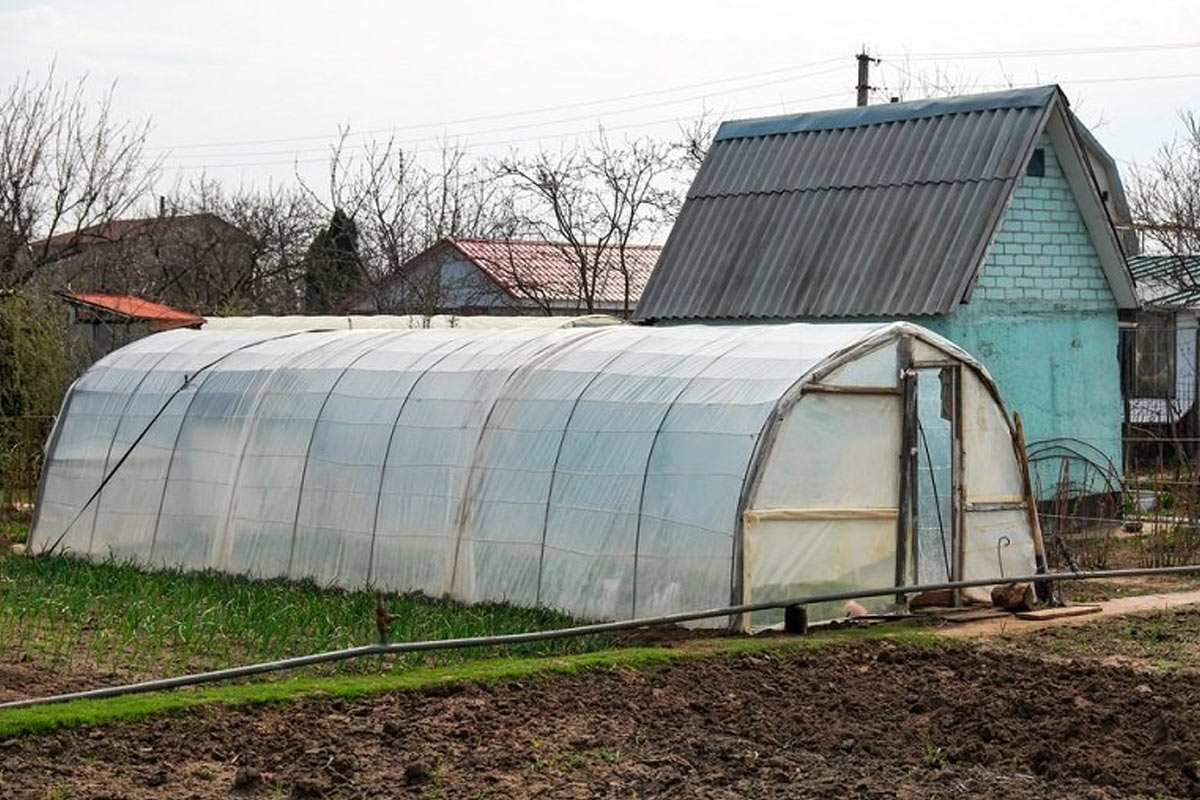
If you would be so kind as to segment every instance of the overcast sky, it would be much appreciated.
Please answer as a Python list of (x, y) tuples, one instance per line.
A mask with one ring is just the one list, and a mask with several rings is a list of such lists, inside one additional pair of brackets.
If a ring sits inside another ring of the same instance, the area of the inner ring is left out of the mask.
[(1113, 2), (910, 0), (903, 2), (617, 2), (390, 2), (67, 0), (53, 2), (0, 1), (0, 80), (5, 86), (25, 70), (41, 75), (55, 59), (61, 78), (87, 74), (96, 93), (116, 80), (116, 105), (123, 116), (153, 119), (151, 143), (174, 174), (201, 171), (232, 183), (290, 179), (296, 159), (306, 175), (318, 177), (325, 151), (340, 125), (386, 137), (389, 131), (411, 148), (428, 153), (439, 136), (461, 140), (481, 154), (559, 144), (603, 124), (613, 133), (671, 135), (682, 121), (708, 108), (725, 119), (853, 105), (854, 55), (863, 45), (883, 58), (871, 82), (896, 86), (907, 72), (930, 74), (936, 66), (956, 83), (987, 90), (1005, 83), (1062, 83), (1076, 110), (1118, 160), (1143, 161), (1178, 129), (1176, 114), (1182, 108), (1200, 109), (1200, 46), (1116, 51), (1142, 45), (1200, 44), (1200, 1), (1152, 0)]

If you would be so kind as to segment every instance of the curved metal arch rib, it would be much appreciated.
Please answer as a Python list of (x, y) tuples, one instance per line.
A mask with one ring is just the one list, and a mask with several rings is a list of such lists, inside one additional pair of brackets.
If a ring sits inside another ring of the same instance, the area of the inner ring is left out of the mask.
[[(636, 519), (631, 606), (631, 618), (637, 617), (638, 577), (640, 554), (640, 545), (644, 504), (650, 464), (666, 421), (682, 396), (697, 380), (750, 337), (758, 332), (751, 329), (734, 338), (733, 342), (713, 356), (711, 360), (693, 375), (686, 379), (685, 383), (672, 398), (658, 422), (642, 471), (642, 481)], [(695, 356), (703, 347), (689, 353), (687, 357)]]
[[(197, 375), (202, 375), (201, 380), (196, 384), (184, 408), (172, 442), (171, 451), (163, 479), (150, 548), (146, 555), (147, 564), (152, 561), (160, 527), (167, 488), (169, 484), (181, 433), (190, 416), (192, 406), (202, 390), (212, 372), (213, 367), (236, 354), (264, 344), (308, 333), (308, 331), (293, 331), (278, 335), (266, 337), (235, 348), (206, 364), (190, 377), (185, 387), (195, 381)], [(230, 504), (237, 485), (237, 474), (240, 469), (240, 458), (230, 488)], [(252, 425), (254, 421), (254, 415), (260, 398), (256, 397), (254, 408), (247, 418), (247, 426)], [(228, 522), (228, 507), (221, 530), (215, 531), (215, 536), (220, 536)], [(298, 354), (291, 353), (280, 357), (280, 360), (295, 358)], [(173, 395), (164, 406), (164, 410), (174, 398)], [(270, 375), (263, 385), (269, 382)]]
[[(374, 571), (375, 549), (382, 495), (382, 489), (388, 463), (395, 438), (397, 426), (414, 390), (424, 377), (447, 358), (465, 348), (477, 340), (473, 338), (469, 338), (456, 346), (449, 349), (439, 355), (431, 362), (423, 368), (409, 386), (398, 408), (389, 430), (388, 440), (381, 461), (376, 501), (373, 516), (367, 571), (367, 583), (372, 586), (375, 580)], [(453, 339), (446, 341), (452, 343)]]
[[(141, 376), (126, 396), (110, 439), (101, 473), (102, 477), (108, 473), (111, 457), (115, 442), (133, 398), (151, 373), (168, 357), (176, 352), (192, 339), (185, 335), (177, 345), (163, 352), (151, 365), (146, 368)], [(91, 554), (94, 542), (98, 520), (104, 497), (103, 488), (96, 497), (89, 534), (87, 553)]]
[[(602, 334), (605, 329), (600, 327), (591, 329), (578, 329), (580, 333), (565, 340), (552, 342), (532, 354), (528, 360), (513, 368), (497, 392), (481, 424), (472, 455), (456, 520), (456, 534), (455, 551), (448, 584), (452, 592), (456, 583), (461, 547), (468, 517), (468, 509), (473, 493), (473, 483), (476, 479), (480, 449), (496, 408), (508, 397), (508, 391), (517, 375), (533, 371), (547, 360)], [(539, 560), (538, 588), (535, 603), (540, 604), (541, 572), (541, 561)]]
[(289, 577), (294, 577), (292, 573), (300, 512), (303, 503), (305, 486), (308, 475), (308, 467), (315, 435), (330, 399), (345, 376), (359, 361), (377, 350), (378, 346), (390, 339), (398, 339), (412, 333), (412, 330), (392, 330), (378, 333), (367, 337), (358, 343), (364, 349), (345, 365), (331, 384), (314, 418), (309, 434), (302, 466), (293, 521), (292, 533), (286, 572)]

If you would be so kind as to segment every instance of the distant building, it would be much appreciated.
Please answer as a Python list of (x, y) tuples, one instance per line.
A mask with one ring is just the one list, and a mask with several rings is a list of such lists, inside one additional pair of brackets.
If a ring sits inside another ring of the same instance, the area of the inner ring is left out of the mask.
[(659, 246), (631, 245), (621, 250), (615, 246), (573, 248), (570, 244), (539, 241), (446, 237), (416, 256), (375, 287), (363, 289), (344, 309), (352, 313), (402, 313), (464, 315), (497, 314), (579, 314), (592, 312), (628, 316), (636, 304), (661, 250)]
[(1128, 261), (1143, 309), (1123, 315), (1121, 363), (1125, 390), (1127, 432), (1130, 438), (1167, 435), (1186, 443), (1188, 454), (1195, 453), (1200, 427), (1200, 410), (1196, 401), (1199, 393), (1200, 355), (1200, 255), (1162, 255), (1139, 255)]
[(115, 294), (134, 294), (195, 310), (216, 312), (250, 282), (254, 265), (255, 240), (250, 235), (211, 213), (117, 220), (75, 232), (63, 233), (30, 245), (30, 256), (39, 263), (33, 284), (50, 291), (78, 290)]
[(70, 332), (82, 345), (84, 359), (89, 363), (110, 352), (148, 334), (179, 328), (198, 328), (206, 322), (203, 317), (131, 295), (113, 295), (90, 292), (61, 292), (60, 296), (70, 309)]
[(1139, 306), (1121, 245), (1128, 217), (1115, 164), (1071, 112), (1067, 98), (1056, 85), (1035, 88), (728, 122), (720, 127), (634, 315), (653, 324), (758, 320), (763, 322), (907, 319), (936, 330), (980, 358), (1013, 408), (1022, 414), (1028, 439), (1084, 442), (1120, 465), (1122, 400), (1118, 359), (1118, 312)]

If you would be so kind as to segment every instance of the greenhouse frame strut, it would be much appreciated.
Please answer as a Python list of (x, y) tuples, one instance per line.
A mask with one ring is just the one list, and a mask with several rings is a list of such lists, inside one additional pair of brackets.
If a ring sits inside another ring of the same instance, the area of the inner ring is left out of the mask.
[(737, 605), (636, 619), (590, 624), (558, 629), (476, 637), (367, 645), (176, 677), (1, 703), (0, 709), (13, 709), (85, 699), (101, 699), (133, 694), (168, 690), (320, 664), (380, 655), (521, 644), (674, 624), (704, 619), (827, 602), (944, 590), (1030, 582), (1087, 580), (1109, 578), (1200, 573), (1200, 565), (1169, 567), (1051, 573), (1002, 578), (993, 577), (978, 579), (848, 591)]

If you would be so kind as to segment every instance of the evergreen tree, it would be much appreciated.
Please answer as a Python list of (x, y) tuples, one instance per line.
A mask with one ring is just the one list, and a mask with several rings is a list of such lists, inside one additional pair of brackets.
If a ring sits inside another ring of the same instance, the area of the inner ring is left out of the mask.
[(354, 221), (340, 209), (336, 209), (333, 214), (329, 226), (317, 234), (310, 245), (304, 259), (305, 312), (311, 314), (324, 314), (340, 312), (342, 303), (361, 286), (365, 276), (358, 251), (358, 232)]

